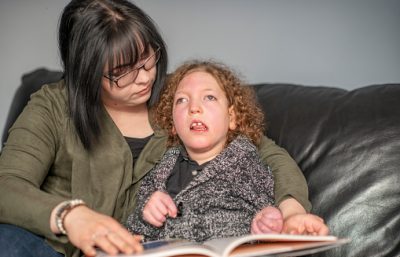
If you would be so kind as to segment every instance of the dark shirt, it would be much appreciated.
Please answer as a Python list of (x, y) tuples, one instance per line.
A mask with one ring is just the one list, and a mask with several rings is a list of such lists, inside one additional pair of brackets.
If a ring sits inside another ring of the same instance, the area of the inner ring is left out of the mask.
[(149, 136), (144, 138), (138, 138), (124, 137), (128, 144), (131, 150), (133, 159), (133, 168), (140, 154), (145, 146), (149, 141), (154, 134), (153, 134)]
[(177, 160), (171, 173), (166, 183), (166, 188), (169, 195), (173, 198), (190, 183), (195, 176), (200, 172), (201, 172), (208, 162), (204, 163), (200, 165), (195, 161), (190, 158), (185, 149), (181, 146), (181, 150)]

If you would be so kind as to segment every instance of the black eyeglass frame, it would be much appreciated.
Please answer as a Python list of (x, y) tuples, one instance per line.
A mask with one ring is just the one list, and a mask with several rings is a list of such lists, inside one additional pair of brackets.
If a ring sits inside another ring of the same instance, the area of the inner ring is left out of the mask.
[[(104, 77), (111, 81), (115, 83), (115, 85), (119, 88), (123, 88), (129, 85), (131, 83), (125, 84), (127, 85), (120, 86), (118, 83), (118, 81), (129, 74), (133, 72), (137, 72), (132, 81), (133, 82), (135, 81), (139, 73), (140, 69), (142, 69), (142, 68), (147, 71), (148, 71), (154, 67), (155, 67), (158, 62), (160, 58), (160, 54), (159, 54), (161, 47), (158, 47), (154, 52), (154, 53), (147, 58), (140, 66), (132, 68), (131, 70), (123, 74), (116, 78), (109, 77), (108, 75), (103, 75), (103, 77)], [(156, 54), (157, 56), (153, 66), (149, 68), (147, 68), (145, 66), (150, 59), (155, 56)]]

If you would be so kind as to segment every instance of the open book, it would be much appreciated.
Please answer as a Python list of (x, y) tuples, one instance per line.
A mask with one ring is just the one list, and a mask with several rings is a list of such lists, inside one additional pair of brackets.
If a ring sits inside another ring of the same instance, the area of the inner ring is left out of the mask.
[[(220, 257), (236, 257), (259, 256), (275, 256), (279, 255), (292, 256), (297, 256), (315, 253), (335, 247), (350, 241), (346, 239), (339, 239), (334, 236), (312, 236), (296, 235), (274, 234), (258, 234), (256, 235), (248, 235), (237, 237), (222, 238), (214, 239), (201, 243), (190, 242), (185, 240), (178, 239), (147, 242), (143, 244), (145, 250), (141, 254), (123, 255), (117, 255), (121, 257), (129, 257), (133, 256), (140, 257), (146, 257), (191, 256)], [(100, 251), (95, 257), (106, 257), (111, 256)]]

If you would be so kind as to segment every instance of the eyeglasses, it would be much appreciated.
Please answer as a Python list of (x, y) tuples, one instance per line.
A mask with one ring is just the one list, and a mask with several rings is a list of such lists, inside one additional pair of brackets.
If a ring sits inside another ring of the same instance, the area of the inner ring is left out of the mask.
[(119, 76), (107, 75), (103, 75), (103, 76), (116, 84), (118, 88), (123, 88), (133, 83), (136, 79), (140, 70), (143, 68), (144, 70), (148, 71), (154, 67), (156, 65), (160, 58), (160, 47), (155, 50), (153, 54), (146, 59), (140, 66), (134, 67), (132, 69), (125, 73)]

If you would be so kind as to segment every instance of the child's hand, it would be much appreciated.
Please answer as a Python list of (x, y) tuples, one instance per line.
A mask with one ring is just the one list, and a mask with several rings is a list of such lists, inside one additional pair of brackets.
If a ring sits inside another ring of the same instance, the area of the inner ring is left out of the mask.
[(283, 218), (281, 213), (279, 209), (272, 206), (269, 206), (259, 211), (253, 219), (251, 226), (251, 234), (273, 233), (280, 233), (282, 229), (283, 225)]
[(329, 229), (325, 223), (323, 219), (318, 216), (311, 214), (295, 214), (285, 219), (282, 232), (289, 234), (312, 235), (329, 235)]
[(155, 191), (150, 197), (143, 210), (143, 219), (150, 224), (156, 227), (161, 227), (165, 221), (167, 216), (175, 218), (177, 214), (177, 208), (171, 197), (166, 193), (159, 191)]

